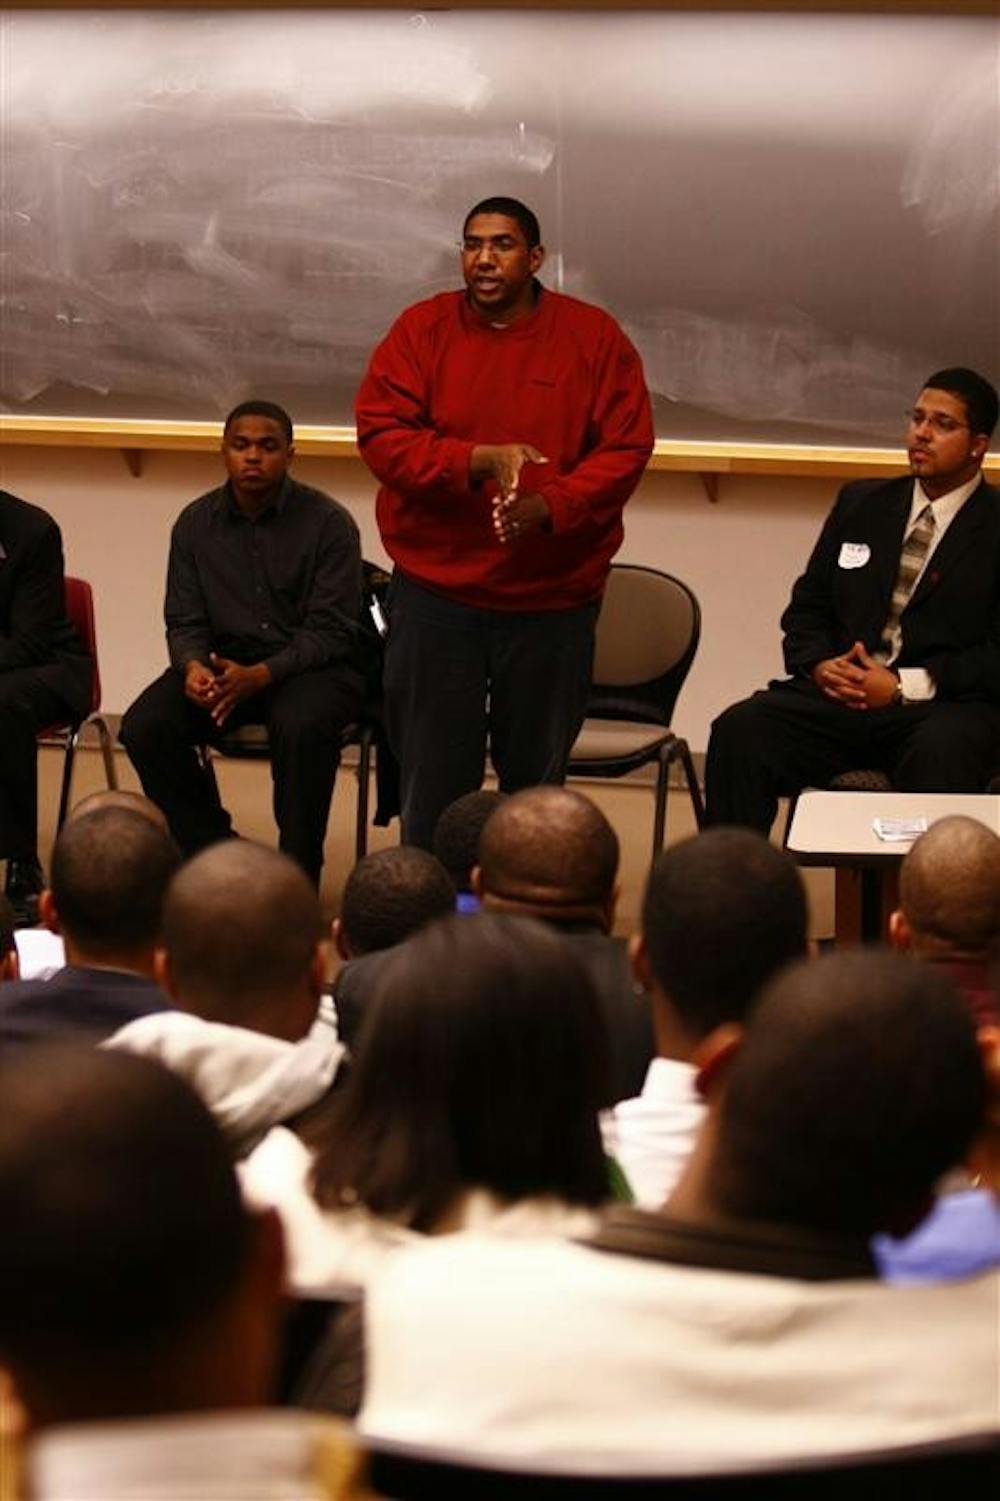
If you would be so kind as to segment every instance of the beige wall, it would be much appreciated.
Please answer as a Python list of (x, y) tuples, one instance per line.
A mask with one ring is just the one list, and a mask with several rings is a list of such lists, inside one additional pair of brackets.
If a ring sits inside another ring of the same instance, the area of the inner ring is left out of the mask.
[[(704, 617), (701, 649), (679, 704), (675, 725), (698, 751), (705, 748), (710, 720), (719, 709), (780, 671), (778, 619), (795, 574), (800, 570), (836, 487), (831, 481), (737, 477), (720, 479), (718, 504), (708, 502), (697, 476), (649, 474), (626, 510), (626, 539), (619, 560), (664, 568), (683, 578), (699, 596)], [(133, 478), (118, 451), (9, 448), (0, 459), (2, 486), (48, 509), (62, 526), (68, 571), (90, 579), (95, 589), (105, 709), (119, 712), (165, 664), (162, 618), (164, 574), (171, 522), (185, 502), (217, 483), (221, 467), (212, 454), (147, 453), (141, 477)], [(374, 483), (361, 462), (303, 458), (295, 465), (298, 476), (340, 498), (357, 517), (366, 557), (384, 559), (374, 522)]]

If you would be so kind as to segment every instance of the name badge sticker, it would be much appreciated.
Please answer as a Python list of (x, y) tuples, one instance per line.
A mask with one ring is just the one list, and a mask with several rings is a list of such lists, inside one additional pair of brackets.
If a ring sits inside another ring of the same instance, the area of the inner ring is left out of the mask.
[(871, 555), (869, 544), (864, 543), (844, 542), (841, 547), (838, 562), (838, 566), (843, 569), (857, 569), (867, 565)]

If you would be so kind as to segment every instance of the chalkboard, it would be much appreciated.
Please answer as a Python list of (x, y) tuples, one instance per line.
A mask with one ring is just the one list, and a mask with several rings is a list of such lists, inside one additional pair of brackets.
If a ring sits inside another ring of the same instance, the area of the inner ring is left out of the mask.
[(898, 441), (902, 405), (936, 365), (966, 362), (997, 380), (1000, 333), (1000, 100), (997, 20), (984, 16), (491, 12), (227, 11), (9, 13), (2, 19), (3, 157), (2, 405), (12, 413), (213, 419), (250, 393), (277, 398), (302, 422), (350, 424), (353, 393), (372, 347), (404, 305), (457, 283), (457, 241), (465, 209), (486, 193), (514, 193), (537, 209), (549, 255), (543, 281), (612, 309), (643, 352), (661, 437), (834, 443)]

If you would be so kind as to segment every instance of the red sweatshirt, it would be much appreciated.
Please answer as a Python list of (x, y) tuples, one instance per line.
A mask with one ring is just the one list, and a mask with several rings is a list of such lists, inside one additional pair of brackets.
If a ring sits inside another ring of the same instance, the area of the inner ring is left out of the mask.
[[(543, 289), (531, 314), (504, 328), (491, 327), (468, 305), (464, 292), (444, 293), (404, 311), (374, 353), (355, 405), (360, 452), (378, 479), (377, 518), (386, 551), (406, 574), (464, 604), (499, 610), (557, 610), (576, 606), (600, 596), (611, 560), (623, 540), (622, 509), (641, 476), (653, 445), (651, 413), (639, 355), (609, 314), (589, 304)], [(470, 485), (469, 458), (477, 443), (531, 443), (549, 461), (523, 467), (520, 488), (543, 494), (552, 516), (551, 529), (505, 545), (497, 541), (492, 524), (493, 483)]]

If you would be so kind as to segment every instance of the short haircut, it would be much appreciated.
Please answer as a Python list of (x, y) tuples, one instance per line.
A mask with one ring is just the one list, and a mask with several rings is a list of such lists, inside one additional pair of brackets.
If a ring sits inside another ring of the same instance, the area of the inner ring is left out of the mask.
[(118, 1051), (45, 1046), (0, 1067), (0, 1287), (4, 1306), (0, 1327), (0, 1365), (9, 1364), (16, 1378), (44, 1394), (92, 1377), (98, 1382), (118, 1360), (155, 1364), (159, 1350), (174, 1348), (227, 1298), (245, 1254), (247, 1224), (228, 1148), (210, 1113), (188, 1086), (159, 1064)]
[(560, 786), (539, 786), (507, 796), (485, 824), (480, 839), (479, 858), (484, 893), (537, 906), (605, 904), (613, 895), (619, 860), (619, 844), (614, 829), (599, 808), (582, 794)]
[(991, 436), (998, 422), (998, 394), (991, 382), (977, 372), (965, 367), (954, 367), (935, 372), (924, 383), (924, 389), (935, 389), (945, 391), (961, 400), (965, 406), (971, 432)]
[(15, 931), (16, 927), (16, 918), (10, 902), (5, 894), (0, 893), (0, 961), (16, 949)]
[(467, 893), (471, 888), (470, 878), (473, 867), (478, 863), (480, 838), (485, 823), (502, 802), (504, 795), (497, 791), (483, 789), (463, 795), (446, 807), (439, 817), (433, 834), (433, 851), (449, 873), (457, 889)]
[(290, 417), (283, 407), (269, 400), (249, 399), (235, 406), (227, 416), (224, 423), (223, 436), (227, 435), (232, 423), (238, 419), (247, 416), (260, 416), (275, 422), (283, 431), (288, 446), (292, 446), (294, 439), (293, 425)]
[(954, 987), (934, 966), (915, 963), (896, 954), (857, 950), (795, 965), (770, 984), (754, 1013), (743, 1046), (732, 1061), (721, 1097), (709, 1194), (716, 1208), (728, 1215), (864, 1236), (893, 1227), (894, 1218), (918, 1208), (932, 1193), (938, 1178), (962, 1159), (984, 1119), (986, 1084), (973, 1023)]
[(163, 830), (169, 833), (169, 824), (161, 808), (145, 795), (129, 789), (115, 788), (103, 788), (88, 794), (73, 805), (69, 812), (69, 820), (84, 816), (101, 809), (113, 807), (129, 810), (144, 816)]
[(248, 840), (233, 839), (214, 845), (194, 857), (178, 872), (167, 893), (163, 916), (163, 944), (167, 952), (172, 980), (185, 1007), (207, 1019), (239, 1024), (257, 1005), (298, 987), (308, 973), (324, 928), (317, 892), (299, 865), (288, 856)]
[(430, 1231), (466, 1188), (483, 1187), (508, 1200), (547, 1193), (578, 1204), (595, 1204), (607, 1197), (607, 1174), (597, 1115), (607, 1096), (608, 1042), (596, 995), (581, 962), (565, 939), (546, 925), (522, 917), (482, 914), (438, 921), (387, 955), (381, 964), (350, 1077), (318, 1139), (314, 1189), (321, 1204), (332, 1207), (358, 1201), (377, 1214), (393, 1216), (419, 1230)]
[(159, 938), (164, 898), (168, 884), (181, 864), (181, 855), (172, 838), (145, 815), (130, 808), (102, 807), (70, 818), (60, 832), (53, 850), (50, 882), (60, 925), (66, 936), (85, 953), (99, 956), (151, 947)]
[(479, 215), (500, 215), (516, 220), (530, 249), (541, 244), (541, 234), (539, 222), (533, 211), (520, 201), (514, 198), (505, 196), (492, 196), (480, 201), (468, 212), (463, 223), (463, 237), (467, 233), (470, 222)]
[(944, 948), (971, 955), (987, 954), (1000, 943), (1000, 838), (979, 821), (961, 816), (950, 816), (934, 823), (914, 844), (902, 861), (899, 890), (901, 907), (915, 936), (937, 940)]
[(401, 846), (369, 853), (357, 863), (348, 876), (343, 890), (340, 916), (346, 942), (354, 957), (393, 947), (435, 918), (447, 915), (454, 910), (456, 898), (454, 883), (439, 860), (424, 849), (413, 846)]
[(692, 1037), (701, 1038), (725, 1021), (742, 1021), (763, 984), (780, 968), (806, 954), (808, 918), (806, 897), (800, 874), (790, 858), (757, 833), (743, 829), (720, 827), (703, 832), (664, 851), (656, 860), (647, 882), (642, 911), (642, 930), (652, 974)]

